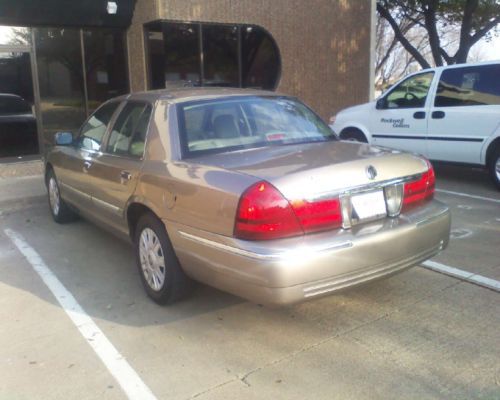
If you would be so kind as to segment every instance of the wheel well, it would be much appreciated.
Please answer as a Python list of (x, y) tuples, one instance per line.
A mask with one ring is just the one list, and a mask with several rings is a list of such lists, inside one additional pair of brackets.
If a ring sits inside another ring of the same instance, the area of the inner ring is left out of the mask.
[(488, 167), (490, 163), (491, 158), (493, 155), (496, 148), (500, 147), (500, 137), (497, 137), (496, 139), (492, 141), (488, 147), (486, 154), (486, 166)]
[(139, 220), (141, 216), (147, 213), (155, 214), (151, 209), (144, 205), (139, 203), (133, 203), (128, 206), (127, 212), (127, 220), (128, 224), (130, 237), (133, 241), (135, 233), (135, 229)]
[(361, 136), (359, 138), (364, 140), (366, 142), (368, 141), (365, 135), (361, 129), (354, 127), (345, 127), (341, 132), (339, 136), (342, 138), (344, 136), (350, 133)]

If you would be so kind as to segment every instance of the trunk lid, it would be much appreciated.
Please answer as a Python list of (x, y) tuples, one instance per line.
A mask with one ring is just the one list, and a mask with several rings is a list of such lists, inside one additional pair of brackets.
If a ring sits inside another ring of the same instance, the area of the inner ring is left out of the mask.
[[(342, 192), (351, 189), (422, 173), (427, 170), (427, 165), (423, 159), (415, 155), (394, 150), (352, 142), (322, 142), (303, 144), (277, 146), (202, 156), (192, 160), (199, 164), (210, 165), (246, 174), (270, 182), (288, 199), (307, 198)], [(371, 166), (376, 170), (376, 176), (371, 178), (366, 170)]]

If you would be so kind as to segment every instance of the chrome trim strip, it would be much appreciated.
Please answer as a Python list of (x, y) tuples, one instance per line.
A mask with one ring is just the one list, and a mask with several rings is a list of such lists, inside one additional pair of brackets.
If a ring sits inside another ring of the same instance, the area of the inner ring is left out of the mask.
[(449, 212), (449, 210), (447, 209), (445, 209), (443, 210), (437, 214), (431, 216), (425, 219), (415, 222), (416, 227), (420, 227), (428, 224), (443, 216), (445, 214)]
[[(260, 260), (275, 261), (291, 257), (288, 252), (284, 252), (271, 254), (264, 254), (246, 250), (220, 243), (207, 239), (187, 233), (183, 231), (177, 231), (180, 235), (189, 240), (200, 243), (207, 246), (232, 253), (237, 255)], [(345, 241), (340, 243), (329, 245), (324, 247), (312, 248), (312, 250), (319, 252), (353, 247), (353, 243), (350, 241)]]
[(95, 197), (92, 197), (92, 200), (96, 202), (96, 204), (113, 212), (119, 215), (121, 215), (122, 211), (122, 209), (116, 206), (104, 201), (99, 199)]
[(62, 182), (58, 182), (58, 184), (62, 187), (71, 191), (89, 200), (93, 199), (92, 198), (90, 195), (75, 188)]
[(424, 172), (400, 178), (391, 179), (372, 183), (355, 186), (348, 188), (332, 191), (320, 193), (311, 198), (307, 198), (306, 200), (311, 201), (316, 201), (329, 199), (333, 197), (341, 195), (344, 196), (349, 196), (353, 194), (358, 194), (360, 193), (383, 189), (385, 186), (399, 184), (418, 179)]

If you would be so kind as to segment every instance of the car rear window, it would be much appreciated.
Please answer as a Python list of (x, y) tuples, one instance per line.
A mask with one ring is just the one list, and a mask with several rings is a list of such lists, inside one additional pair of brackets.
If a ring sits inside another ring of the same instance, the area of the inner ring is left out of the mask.
[(251, 148), (323, 141), (334, 139), (334, 135), (330, 128), (313, 112), (306, 106), (297, 100), (286, 97), (275, 97), (246, 96), (242, 97), (187, 102), (179, 104), (178, 108), (179, 118), (179, 130), (184, 156), (193, 156), (199, 154), (212, 153)]

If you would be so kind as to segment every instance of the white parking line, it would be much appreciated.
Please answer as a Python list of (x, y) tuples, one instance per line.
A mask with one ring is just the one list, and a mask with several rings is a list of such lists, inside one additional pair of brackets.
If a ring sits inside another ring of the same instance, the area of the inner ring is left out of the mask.
[(497, 199), (486, 197), (475, 195), (468, 194), (459, 192), (451, 191), (441, 189), (437, 189), (434, 191), (449, 194), (476, 199), (498, 203), (500, 203), (500, 199)]
[(429, 260), (421, 263), (421, 265), (431, 270), (438, 272), (472, 283), (482, 286), (500, 293), (500, 281), (489, 278), (473, 273), (452, 267), (433, 261)]
[(154, 395), (133, 369), (79, 304), (74, 297), (64, 286), (46, 265), (37, 252), (29, 246), (21, 235), (10, 229), (4, 229), (5, 233), (24, 256), (52, 293), (72, 321), (94, 351), (117, 381), (129, 399), (138, 400), (152, 400), (157, 398)]

